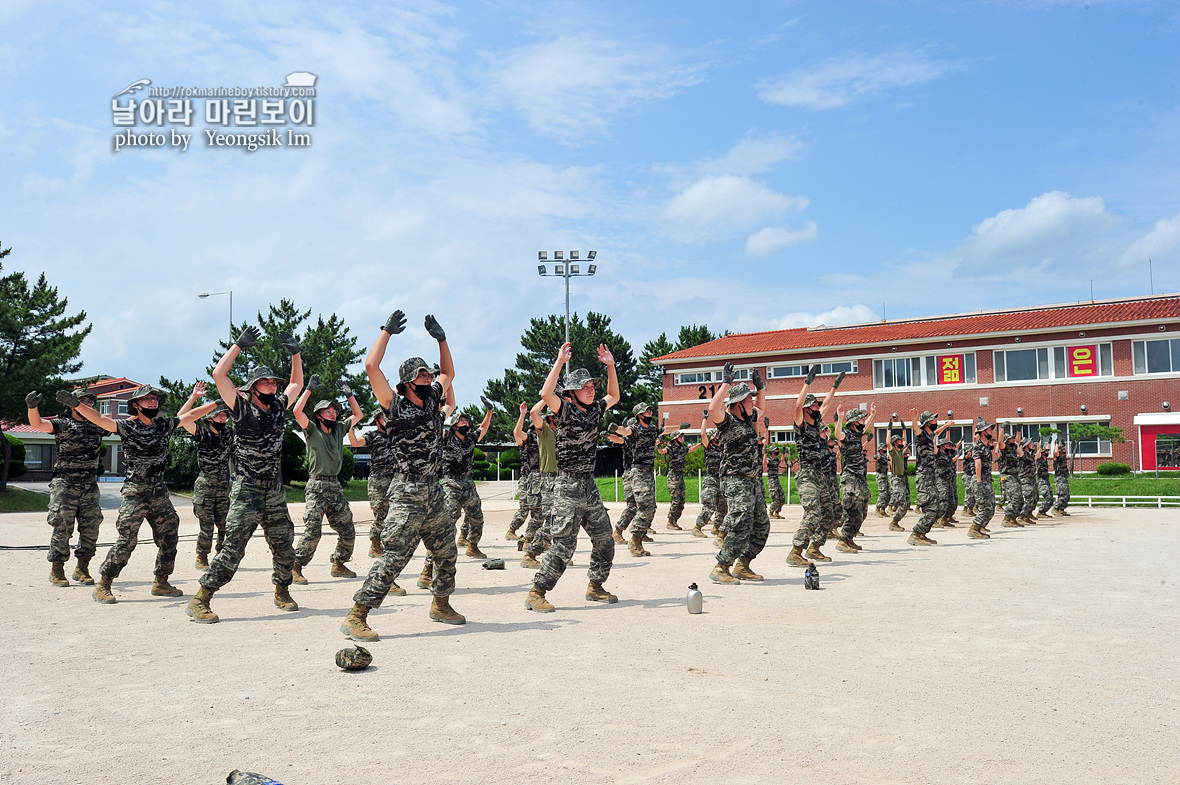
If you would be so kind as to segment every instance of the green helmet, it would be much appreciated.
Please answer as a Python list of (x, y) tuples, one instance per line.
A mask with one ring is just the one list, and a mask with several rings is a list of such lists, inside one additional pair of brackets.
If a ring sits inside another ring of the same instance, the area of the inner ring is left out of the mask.
[(338, 651), (335, 656), (335, 661), (338, 667), (345, 670), (352, 671), (359, 671), (368, 668), (373, 659), (371, 653), (363, 647), (359, 646), (347, 648)]

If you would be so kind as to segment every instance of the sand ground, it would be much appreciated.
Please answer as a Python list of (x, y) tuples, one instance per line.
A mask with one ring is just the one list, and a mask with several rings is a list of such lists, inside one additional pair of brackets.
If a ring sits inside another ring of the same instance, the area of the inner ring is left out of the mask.
[[(395, 782), (724, 783), (1174, 783), (1180, 780), (1180, 516), (1174, 511), (1077, 510), (1072, 518), (1017, 530), (999, 528), (988, 543), (968, 540), (965, 528), (935, 532), (937, 548), (914, 548), (870, 516), (861, 554), (821, 566), (822, 592), (804, 591), (801, 571), (784, 564), (800, 508), (787, 507), (756, 567), (767, 577), (762, 585), (711, 585), (712, 541), (664, 530), (661, 504), (653, 558), (634, 559), (620, 546), (609, 586), (622, 599), (612, 607), (584, 601), (587, 541), (551, 597), (559, 611), (539, 616), (522, 608), (532, 572), (519, 567), (516, 547), (502, 536), (514, 503), (494, 498), (487, 501), (486, 552), (509, 561), (506, 572), (487, 571), (461, 556), (453, 605), (470, 620), (463, 628), (430, 622), (428, 592), (413, 587), (421, 556), (411, 561), (401, 582), (411, 592), (372, 613), (374, 666), (364, 673), (337, 670), (332, 655), (348, 643), (337, 630), (359, 582), (328, 577), (329, 534), (306, 572), (312, 585), (292, 588), (301, 611), (282, 613), (272, 606), (268, 549), (255, 538), (235, 580), (214, 598), (221, 624), (196, 625), (182, 611), (197, 584), (193, 560), (196, 526), (190, 508), (182, 508), (181, 550), (174, 581), (187, 595), (177, 601), (149, 596), (154, 549), (146, 525), (138, 549), (115, 587), (118, 605), (96, 605), (88, 587), (52, 588), (44, 550), (0, 550), (0, 648), (7, 662), (0, 680), (0, 781), (15, 783), (219, 783), (234, 767), (263, 773), (287, 785)], [(41, 514), (0, 514), (0, 546), (45, 545), (49, 533)], [(705, 614), (688, 615), (683, 596), (692, 580), (705, 592)], [(100, 543), (114, 540), (114, 514), (108, 512)], [(372, 561), (359, 552), (354, 566), (363, 574)], [(357, 503), (358, 522), (371, 518), (366, 505)], [(291, 506), (299, 530), (302, 505)]]

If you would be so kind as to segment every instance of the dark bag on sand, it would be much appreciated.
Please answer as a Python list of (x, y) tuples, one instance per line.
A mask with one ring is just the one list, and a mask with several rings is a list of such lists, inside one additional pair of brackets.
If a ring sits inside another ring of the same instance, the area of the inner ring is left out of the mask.
[(235, 770), (227, 776), (227, 785), (282, 785), (281, 783), (259, 774), (250, 772), (243, 772), (239, 770)]

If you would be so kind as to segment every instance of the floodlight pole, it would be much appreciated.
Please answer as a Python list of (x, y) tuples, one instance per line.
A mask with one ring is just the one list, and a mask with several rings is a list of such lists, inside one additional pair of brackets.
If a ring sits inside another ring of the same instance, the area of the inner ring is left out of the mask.
[[(565, 343), (570, 343), (570, 277), (593, 276), (596, 271), (596, 251), (590, 250), (585, 260), (579, 260), (579, 251), (570, 251), (568, 259), (563, 259), (564, 251), (554, 251), (554, 262), (562, 265), (560, 274), (564, 280), (565, 292), (565, 308), (564, 339)], [(545, 250), (538, 253), (538, 258), (541, 263), (538, 267), (539, 274), (543, 276), (547, 274), (546, 265), (549, 256)], [(572, 272), (572, 263), (581, 264), (583, 261), (587, 264), (587, 272)], [(570, 368), (570, 363), (567, 359), (564, 370), (568, 375)], [(555, 263), (554, 272), (557, 273), (557, 267)]]
[(211, 296), (228, 295), (229, 307), (229, 315), (230, 341), (232, 342), (235, 337), (233, 334), (232, 307), (232, 290), (221, 292), (203, 292), (196, 295), (201, 299), (206, 299)]

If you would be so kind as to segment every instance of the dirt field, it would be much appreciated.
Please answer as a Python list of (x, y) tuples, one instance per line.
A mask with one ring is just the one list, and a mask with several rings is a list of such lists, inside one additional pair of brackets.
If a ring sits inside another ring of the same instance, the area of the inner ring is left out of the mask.
[[(1075, 510), (1075, 517), (1026, 529), (999, 529), (988, 543), (968, 540), (965, 528), (933, 532), (939, 547), (915, 549), (871, 516), (860, 554), (820, 566), (823, 592), (804, 591), (801, 571), (784, 564), (800, 509), (788, 507), (756, 565), (766, 583), (722, 588), (709, 583), (712, 542), (665, 530), (660, 516), (652, 559), (634, 559), (620, 546), (608, 587), (621, 597), (614, 607), (584, 601), (587, 542), (550, 598), (559, 611), (539, 616), (522, 607), (532, 573), (519, 567), (516, 546), (503, 538), (512, 503), (490, 499), (484, 550), (509, 562), (506, 572), (490, 572), (461, 556), (454, 605), (470, 622), (455, 628), (428, 620), (429, 593), (413, 587), (422, 558), (413, 559), (401, 581), (410, 596), (390, 599), (369, 620), (383, 638), (371, 647), (375, 665), (363, 674), (339, 671), (332, 655), (348, 643), (337, 630), (360, 581), (328, 578), (329, 534), (306, 572), (312, 584), (292, 591), (302, 610), (285, 614), (272, 606), (268, 549), (255, 538), (236, 579), (215, 597), (216, 625), (191, 624), (182, 609), (197, 586), (193, 558), (196, 526), (190, 508), (182, 509), (181, 552), (174, 581), (187, 595), (176, 601), (149, 596), (154, 547), (145, 525), (138, 550), (115, 587), (118, 605), (97, 605), (89, 587), (52, 588), (44, 550), (0, 550), (0, 646), (8, 662), (0, 682), (0, 781), (17, 783), (220, 783), (233, 768), (261, 772), (287, 785), (522, 782), (595, 783), (1174, 783), (1180, 780), (1180, 516), (1174, 511)], [(46, 545), (49, 533), (42, 514), (0, 514), (0, 545)], [(705, 592), (705, 614), (688, 615), (683, 596), (692, 580)], [(100, 543), (114, 539), (114, 513), (107, 512)], [(353, 504), (357, 520), (369, 520), (367, 505)], [(354, 566), (362, 575), (371, 562), (361, 553)], [(291, 506), (299, 530), (302, 505)]]

